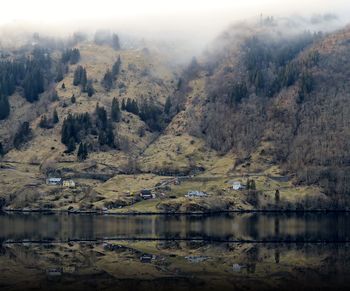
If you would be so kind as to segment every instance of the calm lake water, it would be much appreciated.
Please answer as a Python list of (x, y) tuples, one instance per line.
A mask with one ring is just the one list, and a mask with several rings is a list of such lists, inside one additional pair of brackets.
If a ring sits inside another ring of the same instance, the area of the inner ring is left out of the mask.
[(63, 290), (145, 290), (149, 289), (166, 290), (235, 290), (296, 290), (346, 290), (350, 283), (350, 215), (330, 213), (280, 214), (239, 214), (207, 216), (130, 216), (22, 214), (0, 214), (0, 290)]

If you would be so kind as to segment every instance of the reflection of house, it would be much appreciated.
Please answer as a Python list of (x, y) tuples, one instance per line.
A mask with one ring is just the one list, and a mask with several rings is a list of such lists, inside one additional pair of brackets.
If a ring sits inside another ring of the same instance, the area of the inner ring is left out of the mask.
[(242, 266), (238, 264), (233, 264), (232, 268), (234, 272), (240, 272), (242, 268)]
[(49, 178), (46, 180), (46, 184), (51, 185), (61, 185), (62, 183), (62, 178)]
[(140, 195), (141, 198), (146, 199), (152, 199), (153, 197), (151, 190), (143, 189), (145, 190), (141, 190)]
[(63, 186), (66, 187), (71, 188), (75, 188), (76, 185), (74, 181), (72, 180), (64, 180), (63, 182)]
[(199, 191), (190, 191), (187, 193), (188, 194), (184, 196), (188, 197), (206, 197), (207, 195), (206, 193)]
[(49, 276), (61, 276), (63, 271), (63, 269), (61, 268), (50, 268), (46, 270), (46, 274)]
[(145, 254), (140, 257), (140, 261), (143, 263), (151, 263), (154, 258), (154, 256), (149, 254)]

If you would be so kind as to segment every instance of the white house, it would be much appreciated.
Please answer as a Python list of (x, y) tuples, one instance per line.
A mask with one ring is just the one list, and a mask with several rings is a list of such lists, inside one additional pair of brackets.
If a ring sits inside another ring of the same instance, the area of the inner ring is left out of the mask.
[(236, 191), (244, 189), (246, 187), (242, 184), (240, 183), (242, 182), (236, 181), (231, 181), (228, 183), (232, 185), (232, 189), (234, 190), (238, 190)]
[(49, 178), (46, 180), (46, 184), (51, 185), (61, 185), (62, 183), (62, 178)]
[(74, 181), (72, 180), (64, 180), (63, 182), (63, 186), (69, 188), (75, 188), (76, 185)]
[(199, 191), (189, 191), (185, 196), (189, 198), (192, 197), (206, 197), (207, 195), (206, 193)]

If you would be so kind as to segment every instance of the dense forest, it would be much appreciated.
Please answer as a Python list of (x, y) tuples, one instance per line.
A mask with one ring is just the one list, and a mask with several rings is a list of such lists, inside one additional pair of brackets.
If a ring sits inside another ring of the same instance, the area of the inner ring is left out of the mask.
[[(233, 150), (244, 160), (260, 148), (260, 155), (270, 159), (272, 163), (281, 165), (288, 171), (296, 173), (300, 183), (319, 184), (331, 195), (350, 193), (349, 170), (350, 151), (349, 136), (349, 95), (350, 89), (346, 77), (350, 67), (349, 44), (345, 44), (328, 53), (322, 53), (313, 48), (322, 44), (323, 34), (312, 34), (307, 32), (293, 37), (273, 37), (264, 34), (246, 38), (241, 47), (238, 66), (234, 67), (227, 66), (228, 61), (224, 57), (222, 63), (217, 62), (214, 67), (210, 63), (203, 68), (210, 68), (206, 86), (208, 97), (204, 105), (205, 109), (197, 131), (207, 142), (209, 146), (223, 153)], [(340, 55), (345, 62), (339, 64)]]

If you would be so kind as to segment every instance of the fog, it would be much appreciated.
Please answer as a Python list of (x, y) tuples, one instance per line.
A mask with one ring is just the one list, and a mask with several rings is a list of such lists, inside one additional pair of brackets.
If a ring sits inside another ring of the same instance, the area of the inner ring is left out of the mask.
[[(194, 51), (201, 49), (231, 24), (237, 21), (250, 21), (261, 16), (288, 17), (292, 16), (300, 21), (304, 28), (314, 30), (326, 28), (333, 29), (344, 25), (348, 18), (350, 10), (350, 0), (243, 0), (200, 0), (196, 1), (184, 0), (173, 0), (169, 1), (159, 0), (73, 0), (31, 0), (3, 0), (1, 4), (0, 17), (0, 30), (2, 34), (1, 41), (6, 37), (13, 36), (20, 32), (28, 32), (37, 31), (43, 33), (60, 35), (74, 32), (78, 30), (85, 31), (92, 31), (102, 28), (107, 28), (121, 34), (127, 34), (148, 39), (180, 40), (187, 44)], [(322, 27), (318, 20), (318, 15), (333, 14), (339, 16)]]

